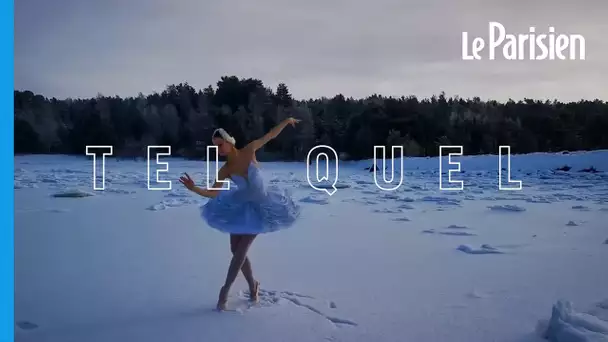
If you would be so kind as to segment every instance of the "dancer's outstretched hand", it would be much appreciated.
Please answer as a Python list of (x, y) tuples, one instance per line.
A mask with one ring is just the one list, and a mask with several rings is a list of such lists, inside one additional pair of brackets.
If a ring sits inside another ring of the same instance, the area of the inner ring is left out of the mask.
[(194, 182), (187, 173), (184, 173), (185, 176), (181, 176), (179, 180), (188, 190), (192, 190), (194, 188), (195, 184)]
[(295, 125), (301, 121), (301, 120), (291, 117), (286, 120), (288, 124), (293, 125), (291, 126), (295, 127)]

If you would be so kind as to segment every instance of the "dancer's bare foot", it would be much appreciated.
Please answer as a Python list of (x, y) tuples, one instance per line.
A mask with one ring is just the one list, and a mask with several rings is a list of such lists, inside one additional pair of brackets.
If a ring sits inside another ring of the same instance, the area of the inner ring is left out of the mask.
[(220, 290), (217, 306), (217, 309), (220, 311), (224, 311), (226, 310), (226, 306), (228, 294), (228, 290), (224, 285)]
[(255, 302), (257, 303), (259, 298), (259, 287), (260, 283), (257, 281), (255, 281), (252, 289), (250, 286), (250, 301)]

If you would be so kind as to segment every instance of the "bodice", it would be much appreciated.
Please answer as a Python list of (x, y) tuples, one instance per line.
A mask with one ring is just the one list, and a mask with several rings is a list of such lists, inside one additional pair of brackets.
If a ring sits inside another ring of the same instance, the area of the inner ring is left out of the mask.
[(266, 191), (265, 183), (261, 173), (260, 169), (251, 162), (248, 167), (247, 174), (246, 178), (239, 175), (234, 174), (230, 177), (232, 181), (236, 184), (238, 191), (244, 194), (248, 194), (248, 197), (252, 197), (261, 196), (265, 195)]

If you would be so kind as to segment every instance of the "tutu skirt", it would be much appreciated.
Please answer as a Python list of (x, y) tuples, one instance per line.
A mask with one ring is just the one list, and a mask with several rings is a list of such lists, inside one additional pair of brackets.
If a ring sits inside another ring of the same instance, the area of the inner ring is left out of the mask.
[(206, 204), (201, 207), (201, 216), (209, 226), (222, 232), (232, 234), (260, 234), (272, 232), (291, 227), (300, 215), (300, 208), (293, 200), (291, 195), (288, 191), (273, 187), (259, 191), (248, 191), (248, 188), (231, 190), (219, 191), (218, 196), (209, 200)]

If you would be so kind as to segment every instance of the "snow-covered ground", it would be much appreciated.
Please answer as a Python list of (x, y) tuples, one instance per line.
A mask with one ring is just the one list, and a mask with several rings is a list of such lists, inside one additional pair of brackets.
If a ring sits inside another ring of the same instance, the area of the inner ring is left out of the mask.
[[(381, 191), (374, 183), (373, 174), (365, 170), (372, 161), (340, 163), (340, 189), (331, 197), (308, 186), (305, 163), (262, 163), (262, 169), (271, 183), (290, 188), (302, 206), (302, 219), (291, 229), (258, 237), (249, 253), (255, 274), (261, 283), (261, 302), (252, 308), (246, 304), (245, 280), (238, 278), (228, 304), (237, 311), (219, 313), (213, 310), (231, 258), (227, 236), (205, 226), (197, 207), (206, 200), (186, 191), (176, 180), (184, 171), (204, 185), (205, 162), (170, 160), (169, 173), (160, 177), (174, 180), (172, 191), (148, 191), (146, 161), (106, 161), (106, 190), (93, 191), (91, 159), (53, 155), (15, 157), (15, 312), (17, 341), (107, 342), (250, 341), (282, 342), (335, 341), (440, 341), (461, 342), (518, 341), (608, 341), (608, 173), (578, 172), (593, 165), (598, 171), (608, 171), (608, 150), (584, 153), (513, 155), (511, 178), (524, 181), (522, 191), (498, 191), (497, 156), (457, 157), (464, 172), (452, 176), (464, 180), (464, 191), (439, 191), (438, 158), (407, 158), (404, 184), (394, 192)], [(552, 171), (564, 165), (572, 167), (569, 172)]]

